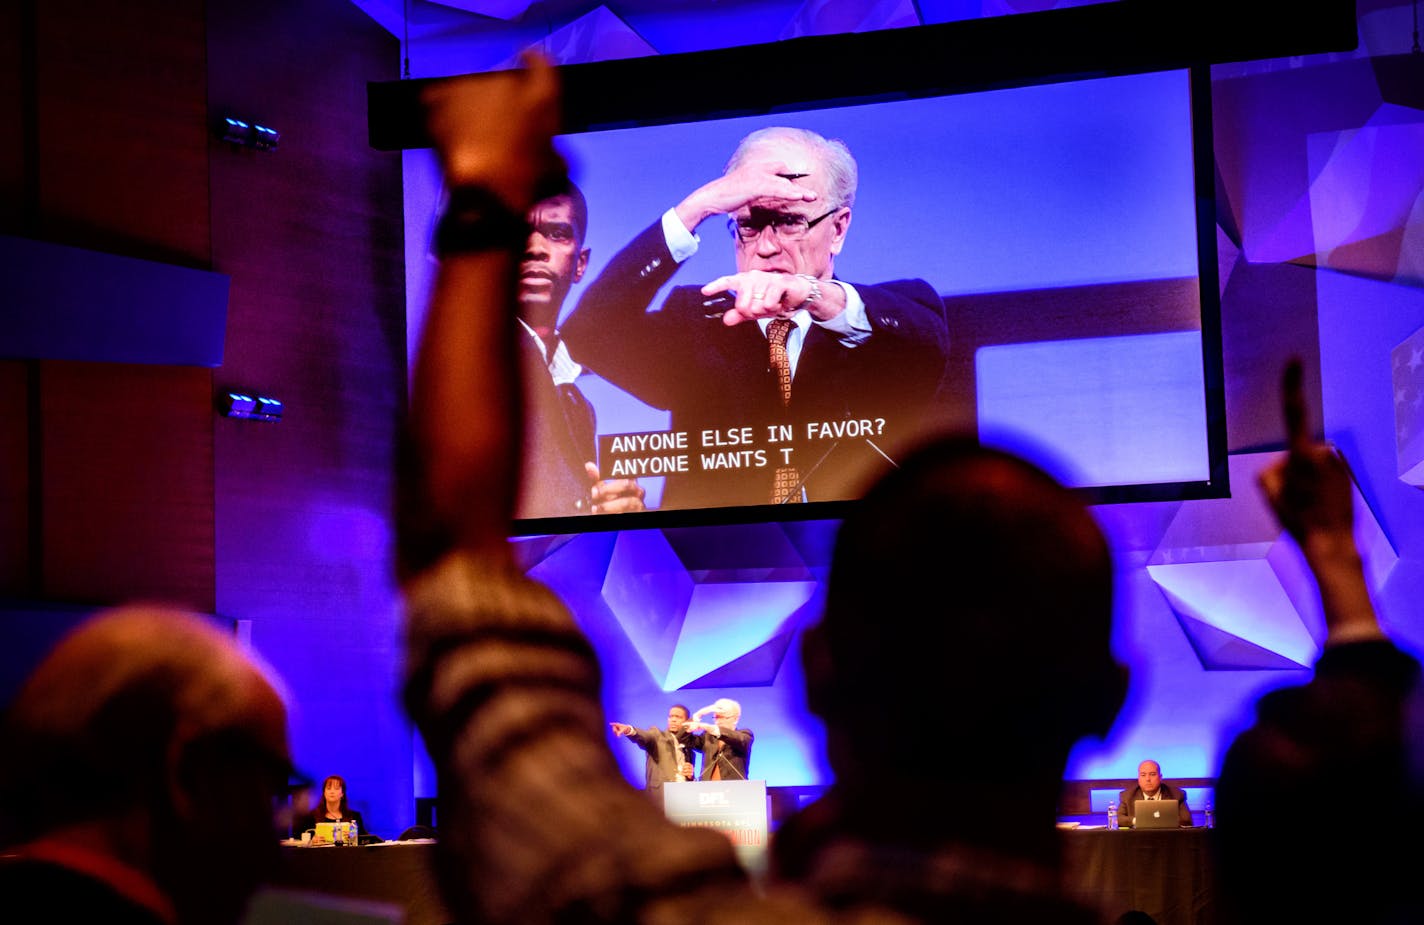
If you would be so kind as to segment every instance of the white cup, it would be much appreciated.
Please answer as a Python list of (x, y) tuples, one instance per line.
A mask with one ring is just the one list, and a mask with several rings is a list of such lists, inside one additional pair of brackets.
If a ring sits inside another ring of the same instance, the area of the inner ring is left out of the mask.
[(304, 846), (310, 846), (313, 836), (313, 830), (305, 830), (301, 836), (301, 844)]

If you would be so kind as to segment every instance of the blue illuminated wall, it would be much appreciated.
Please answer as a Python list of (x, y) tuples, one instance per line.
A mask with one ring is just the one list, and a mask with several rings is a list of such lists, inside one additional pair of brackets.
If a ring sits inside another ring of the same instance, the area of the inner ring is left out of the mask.
[[(1223, 744), (1264, 689), (1305, 679), (1319, 632), (1317, 608), (1294, 553), (1257, 502), (1250, 479), (1281, 441), (1275, 382), (1288, 354), (1306, 358), (1311, 407), (1355, 473), (1375, 595), (1388, 628), (1414, 652), (1424, 648), (1424, 496), (1417, 485), (1418, 384), (1405, 373), (1424, 324), (1424, 125), (1408, 2), (1359, 0), (1359, 51), (1218, 67), (1213, 73), (1226, 402), (1234, 497), (1220, 501), (1102, 507), (1097, 513), (1117, 549), (1119, 591), (1114, 650), (1133, 672), (1127, 705), (1106, 742), (1083, 742), (1067, 770), (1072, 778), (1131, 777), (1141, 756), (1160, 759), (1169, 778), (1214, 774)], [(413, 796), (433, 793), (397, 699), (401, 627), (390, 570), (390, 423), (397, 409), (406, 331), (382, 310), (400, 284), (381, 277), (400, 260), (358, 249), (401, 246), (377, 219), (383, 206), (339, 198), (382, 185), (352, 178), (353, 151), (366, 155), (364, 80), (395, 74), (401, 3), (269, 2), (205, 3), (192, 59), (205, 62), (208, 98), (245, 102), (288, 131), (269, 162), (229, 156), (195, 172), (210, 176), (213, 269), (233, 279), (223, 375), (277, 390), (289, 407), (283, 423), (265, 431), (211, 418), (213, 506), (197, 505), (184, 521), (215, 520), (213, 610), (250, 626), (253, 645), (289, 679), (298, 763), (314, 774), (342, 771), (376, 832), (391, 834), (413, 821)], [(658, 723), (674, 699), (698, 708), (725, 694), (741, 700), (758, 739), (752, 769), (774, 786), (824, 780), (818, 724), (806, 714), (795, 644), (821, 603), (836, 523), (820, 521), (752, 527), (646, 531), (521, 540), (524, 561), (568, 601), (600, 652), (608, 718)], [(412, 76), (433, 76), (507, 65), (520, 47), (537, 42), (562, 62), (685, 51), (799, 35), (899, 27), (1070, 5), (1029, 0), (773, 1), (726, 4), (609, 3), (567, 9), (568, 17), (477, 16), (423, 1), (410, 31)], [(405, 286), (411, 307), (425, 300), (431, 181), (428, 158), (406, 154)], [(106, 29), (95, 45), (158, 70), (166, 59), (138, 40), (135, 24), (117, 47)], [(165, 108), (183, 149), (206, 149), (190, 105)], [(172, 143), (133, 159), (134, 171), (147, 176), (175, 155)], [(609, 738), (631, 781), (641, 780), (641, 753)], [(150, 229), (105, 227), (107, 238), (152, 245)], [(23, 392), (25, 372), (0, 363), (7, 398)], [(172, 4), (125, 4), (125, 15), (172, 16)], [(105, 190), (78, 183), (70, 191), (90, 204), (111, 205)], [(5, 441), (3, 472), (26, 466), (19, 442)], [(72, 40), (62, 54), (36, 56), (47, 67), (83, 56)], [(168, 169), (169, 196), (200, 203)], [(165, 229), (174, 219), (156, 205), (142, 216)], [(70, 188), (50, 182), (34, 187), (50, 197)], [(293, 30), (284, 16), (308, 19), (309, 31)], [(158, 560), (167, 546), (144, 546), (143, 555)], [(24, 490), (4, 500), (24, 507)]]
[[(1116, 505), (1097, 509), (1118, 557), (1115, 653), (1132, 670), (1128, 701), (1107, 741), (1081, 743), (1066, 770), (1069, 778), (1132, 778), (1142, 757), (1160, 759), (1167, 777), (1212, 777), (1229, 736), (1246, 721), (1255, 698), (1272, 687), (1305, 681), (1322, 636), (1317, 601), (1294, 548), (1282, 537), (1256, 495), (1253, 476), (1282, 444), (1276, 392), (1280, 370), (1290, 354), (1305, 358), (1311, 411), (1350, 461), (1359, 487), (1359, 534), (1370, 558), (1371, 584), (1386, 625), (1408, 649), (1424, 650), (1424, 494), (1398, 476), (1409, 467), (1399, 456), (1391, 351), (1424, 326), (1423, 100), (1400, 95), (1378, 66), (1407, 52), (1409, 5), (1368, 1), (1358, 4), (1361, 44), (1357, 52), (1221, 66), (1213, 70), (1219, 259), (1232, 498), (1217, 501)], [(534, 573), (563, 595), (593, 638), (605, 665), (605, 705), (611, 718), (639, 724), (658, 723), (674, 700), (696, 708), (723, 694), (740, 699), (758, 739), (753, 772), (773, 786), (825, 781), (816, 753), (822, 731), (805, 713), (796, 649), (797, 631), (815, 618), (835, 523), (815, 522), (712, 530), (652, 531), (523, 541)], [(615, 3), (533, 35), (518, 25), (468, 36), (463, 59), (434, 41), (422, 51), (427, 75), (467, 71), (472, 57), (507, 66), (519, 45), (535, 42), (563, 62), (687, 50), (811, 33), (824, 21), (846, 31), (1003, 14), (1026, 4), (807, 3), (752, 4), (743, 12), (650, 14), (641, 9), (620, 17)], [(408, 249), (427, 242), (433, 172), (421, 151), (407, 157)], [(1088, 421), (1080, 466), (1106, 465), (1101, 421)], [(414, 318), (428, 278), (418, 250), (410, 262)], [(612, 741), (631, 781), (641, 781), (642, 753)], [(645, 207), (621, 210), (611, 219), (640, 227), (667, 202)], [(984, 256), (971, 238), (956, 256), (966, 263)], [(1054, 415), (1050, 389), (1037, 415)], [(992, 356), (978, 370), (996, 383)], [(1026, 413), (1018, 395), (1007, 416)], [(1081, 264), (1094, 263), (1090, 238)]]

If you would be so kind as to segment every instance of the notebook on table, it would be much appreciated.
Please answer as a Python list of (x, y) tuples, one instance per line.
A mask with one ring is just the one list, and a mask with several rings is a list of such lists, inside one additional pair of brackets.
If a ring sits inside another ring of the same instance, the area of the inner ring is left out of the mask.
[(1139, 799), (1134, 802), (1134, 829), (1179, 828), (1179, 801), (1174, 799), (1149, 800)]

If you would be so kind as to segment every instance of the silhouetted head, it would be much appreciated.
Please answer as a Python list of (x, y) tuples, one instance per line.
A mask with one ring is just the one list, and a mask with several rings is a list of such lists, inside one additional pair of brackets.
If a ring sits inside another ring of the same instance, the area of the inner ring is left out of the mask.
[(273, 686), (224, 633), (196, 616), (155, 607), (135, 606), (105, 612), (87, 621), (61, 641), (29, 677), (11, 705), (3, 735), (3, 798), (18, 841), (83, 831), (91, 843), (110, 845), (118, 860), (146, 871), (176, 906), (181, 921), (234, 921), (276, 853), (278, 836), (273, 810), (285, 793), (290, 768), (286, 737), (286, 709)]
[[(1110, 655), (1113, 570), (1105, 538), (1082, 500), (1032, 463), (967, 439), (951, 438), (925, 445), (874, 486), (844, 522), (837, 538), (823, 621), (806, 634), (803, 645), (810, 707), (827, 722), (837, 779), (903, 773), (952, 778), (1057, 779), (1072, 743), (1086, 735), (1102, 735), (1110, 726), (1125, 692), (1125, 674)], [(894, 763), (835, 744), (866, 727), (890, 735), (951, 737), (967, 745), (959, 761)]]

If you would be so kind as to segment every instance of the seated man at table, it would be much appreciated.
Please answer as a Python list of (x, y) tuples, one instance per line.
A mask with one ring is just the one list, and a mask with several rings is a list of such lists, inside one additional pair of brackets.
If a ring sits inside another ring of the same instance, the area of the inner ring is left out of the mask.
[(1138, 765), (1138, 784), (1121, 792), (1118, 803), (1118, 817), (1120, 825), (1125, 827), (1133, 825), (1136, 801), (1177, 800), (1179, 826), (1192, 826), (1191, 810), (1188, 805), (1186, 792), (1163, 781), (1159, 762), (1148, 758)]

